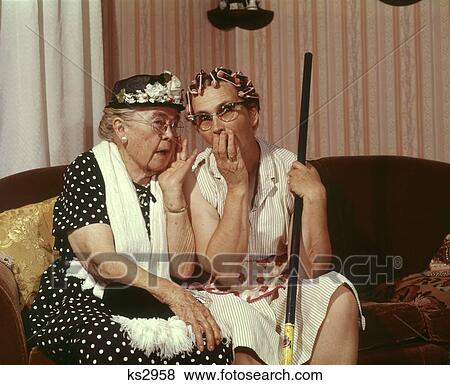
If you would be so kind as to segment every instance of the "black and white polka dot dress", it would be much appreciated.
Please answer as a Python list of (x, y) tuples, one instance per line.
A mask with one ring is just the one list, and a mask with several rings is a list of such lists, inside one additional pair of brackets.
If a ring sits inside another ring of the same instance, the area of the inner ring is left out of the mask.
[[(162, 359), (157, 352), (148, 357), (143, 351), (133, 348), (128, 335), (120, 330), (120, 325), (110, 319), (115, 315), (130, 315), (122, 312), (122, 299), (108, 301), (108, 290), (102, 300), (93, 295), (92, 290), (81, 290), (83, 280), (65, 274), (74, 255), (67, 238), (68, 231), (96, 223), (110, 224), (106, 207), (104, 181), (93, 152), (89, 151), (78, 156), (66, 170), (63, 191), (56, 202), (54, 210), (53, 234), (55, 238), (55, 249), (59, 251), (60, 257), (43, 274), (39, 291), (29, 315), (33, 343), (51, 359), (58, 363), (75, 364), (230, 364), (232, 360), (232, 348), (230, 343), (223, 342), (210, 352), (205, 348), (202, 352), (195, 347), (192, 352), (179, 354), (169, 359)], [(143, 308), (147, 318), (168, 318), (173, 314), (167, 306), (159, 303), (151, 296), (144, 293), (146, 304)], [(136, 190), (148, 232), (150, 227), (148, 211), (154, 197), (146, 187), (136, 185)], [(136, 296), (131, 291), (140, 289), (130, 288), (130, 293), (136, 298), (143, 298), (142, 292)], [(122, 296), (128, 291), (120, 291)]]

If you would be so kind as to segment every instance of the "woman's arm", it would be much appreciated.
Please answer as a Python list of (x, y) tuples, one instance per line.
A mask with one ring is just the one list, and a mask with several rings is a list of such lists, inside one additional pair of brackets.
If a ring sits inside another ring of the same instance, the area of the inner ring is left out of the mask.
[(231, 286), (236, 284), (242, 269), (242, 263), (247, 253), (249, 224), (248, 217), (248, 199), (245, 193), (236, 192), (236, 194), (228, 192), (225, 203), (223, 216), (221, 220), (216, 210), (203, 197), (194, 179), (190, 195), (188, 196), (190, 213), (192, 220), (192, 225), (195, 237), (195, 242), (198, 260), (206, 271), (214, 274), (218, 283), (225, 286)]
[[(332, 251), (327, 222), (327, 200), (326, 191), (320, 179), (318, 172), (311, 165), (305, 166), (298, 162), (294, 162), (289, 175), (289, 185), (292, 192), (303, 198), (303, 211), (302, 215), (300, 261), (300, 275), (304, 277), (313, 278), (318, 276), (328, 269)], [(289, 234), (289, 243), (291, 239), (291, 231)], [(292, 214), (291, 223), (293, 218)]]
[(192, 276), (195, 266), (194, 264), (196, 260), (194, 237), (190, 220), (188, 215), (187, 204), (182, 191), (172, 191), (164, 194), (164, 201), (166, 217), (166, 226), (167, 232), (168, 250), (170, 254), (170, 275), (179, 279), (186, 279)]
[(195, 253), (194, 237), (190, 220), (188, 215), (187, 206), (183, 190), (183, 184), (185, 179), (192, 173), (191, 168), (197, 154), (197, 150), (193, 152), (190, 157), (187, 157), (187, 140), (183, 139), (181, 151), (176, 154), (177, 159), (170, 165), (170, 167), (158, 176), (158, 181), (162, 191), (166, 217), (166, 230), (168, 246), (168, 250), (170, 254), (170, 275), (181, 280), (191, 277), (194, 271)]
[(119, 254), (115, 252), (113, 236), (110, 226), (105, 224), (93, 224), (71, 231), (68, 236), (68, 239), (73, 251), (81, 263), (96, 280), (104, 283), (117, 282), (127, 285), (132, 285), (144, 289), (161, 301), (166, 303), (166, 296), (176, 285), (166, 279), (160, 278), (148, 272), (137, 265), (135, 261), (124, 255)]
[(216, 210), (203, 198), (196, 182), (195, 178), (188, 179), (186, 183), (190, 184), (188, 196), (197, 252), (199, 260), (208, 271), (212, 271), (218, 283), (224, 286), (232, 286), (239, 283), (239, 277), (242, 270), (242, 263), (248, 253), (249, 223), (249, 198), (248, 175), (239, 147), (236, 143), (232, 132), (227, 133), (223, 132), (220, 137), (214, 136), (213, 151), (218, 167), (227, 184), (227, 191), (222, 218), (220, 218)]
[(195, 334), (198, 348), (203, 351), (203, 340), (202, 335), (205, 331), (209, 351), (214, 349), (215, 344), (220, 344), (220, 329), (207, 308), (201, 304), (186, 290), (166, 279), (158, 277), (141, 268), (131, 259), (115, 252), (113, 236), (110, 226), (105, 224), (92, 224), (87, 226), (71, 231), (68, 236), (71, 247), (77, 257), (82, 264), (95, 279), (103, 283), (116, 282), (141, 288), (147, 291), (162, 303), (167, 304), (176, 315), (192, 327)]

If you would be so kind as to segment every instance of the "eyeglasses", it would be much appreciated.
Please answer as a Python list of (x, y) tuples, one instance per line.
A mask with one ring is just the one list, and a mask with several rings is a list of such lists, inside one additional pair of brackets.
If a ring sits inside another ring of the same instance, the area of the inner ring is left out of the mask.
[(211, 129), (213, 124), (213, 116), (217, 116), (221, 121), (226, 122), (230, 122), (234, 120), (238, 117), (239, 113), (236, 107), (239, 105), (246, 104), (248, 101), (231, 101), (225, 103), (218, 107), (217, 113), (211, 113), (201, 112), (197, 114), (188, 114), (186, 118), (198, 127), (201, 131), (207, 131)]
[(179, 137), (183, 131), (184, 127), (183, 123), (180, 121), (168, 121), (162, 118), (157, 117), (150, 120), (146, 120), (132, 119), (133, 121), (150, 126), (155, 134), (157, 134), (160, 138), (164, 136), (169, 128), (172, 132), (175, 137)]

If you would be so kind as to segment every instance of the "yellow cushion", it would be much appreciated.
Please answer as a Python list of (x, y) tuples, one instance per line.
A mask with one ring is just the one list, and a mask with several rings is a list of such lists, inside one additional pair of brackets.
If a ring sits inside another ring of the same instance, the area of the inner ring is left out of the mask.
[(0, 256), (9, 256), (13, 257), (13, 265), (12, 269), (19, 289), (20, 303), (23, 308), (25, 306), (30, 307), (38, 290), (41, 276), (45, 270), (57, 257), (57, 253), (53, 251), (54, 239), (52, 235), (52, 226), (53, 208), (57, 197), (54, 197), (45, 201), (10, 210), (0, 213)]

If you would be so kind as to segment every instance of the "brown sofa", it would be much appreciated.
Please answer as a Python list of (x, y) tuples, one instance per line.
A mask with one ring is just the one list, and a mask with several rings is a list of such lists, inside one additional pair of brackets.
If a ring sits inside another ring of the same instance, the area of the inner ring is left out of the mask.
[[(446, 234), (450, 233), (450, 164), (406, 157), (382, 156), (367, 156), (363, 157), (330, 157), (312, 161), (319, 172), (328, 192), (329, 224), (333, 247), (335, 269), (345, 274), (355, 285), (363, 302), (363, 309), (367, 322), (366, 332), (361, 332), (359, 364), (443, 364), (449, 361), (450, 331), (450, 310), (444, 307), (434, 309), (416, 299), (401, 301), (394, 298), (395, 288), (390, 282), (425, 270), (430, 260)], [(26, 310), (21, 314), (18, 302), (18, 291), (12, 272), (0, 262), (0, 364), (51, 363), (38, 349), (26, 345)], [(33, 170), (0, 179), (0, 212), (53, 197), (61, 191), (63, 166)]]

